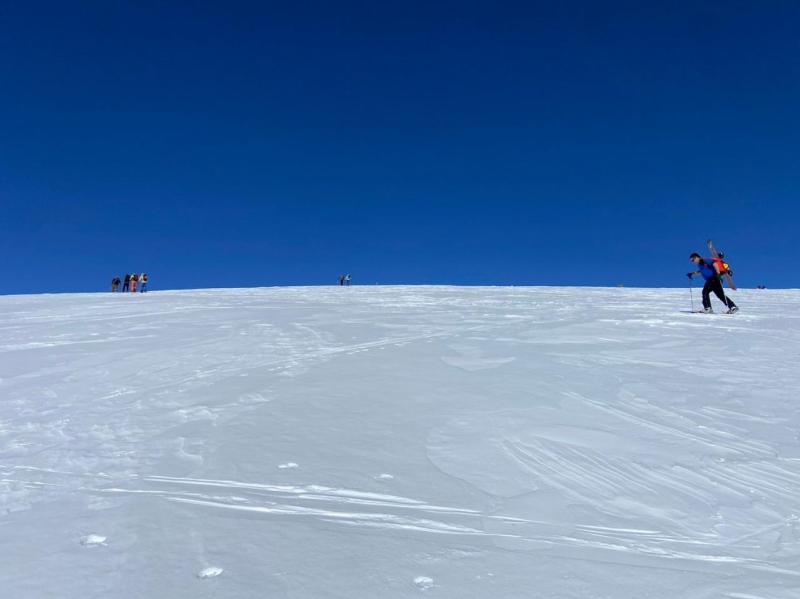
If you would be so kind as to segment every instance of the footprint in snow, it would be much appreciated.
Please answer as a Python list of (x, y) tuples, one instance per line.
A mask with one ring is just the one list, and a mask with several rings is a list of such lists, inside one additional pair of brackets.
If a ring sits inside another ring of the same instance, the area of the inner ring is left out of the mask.
[(201, 579), (213, 578), (219, 576), (224, 570), (218, 567), (208, 567), (197, 573), (197, 577)]
[(279, 470), (280, 469), (294, 469), (299, 467), (300, 466), (296, 463), (292, 462), (282, 464), (278, 465)]
[(434, 587), (434, 582), (432, 578), (424, 576), (419, 576), (414, 579), (414, 583), (421, 591), (426, 591)]
[(90, 534), (81, 538), (80, 541), (81, 545), (88, 547), (105, 546), (106, 544), (107, 537), (99, 535), (94, 534)]

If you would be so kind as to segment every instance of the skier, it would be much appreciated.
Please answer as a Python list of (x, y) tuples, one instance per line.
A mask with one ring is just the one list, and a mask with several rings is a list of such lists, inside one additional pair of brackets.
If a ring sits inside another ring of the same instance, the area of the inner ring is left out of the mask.
[(140, 285), (140, 292), (142, 293), (147, 291), (148, 276), (146, 273), (142, 273), (139, 279)]
[(693, 272), (687, 273), (687, 277), (691, 279), (696, 275), (700, 275), (704, 278), (705, 282), (702, 292), (702, 302), (705, 313), (713, 313), (710, 300), (710, 293), (713, 291), (716, 296), (727, 306), (729, 315), (738, 311), (736, 304), (728, 297), (724, 294), (721, 278), (721, 273), (717, 262), (711, 259), (704, 259), (697, 253), (692, 253), (689, 258), (699, 269)]
[(122, 292), (128, 292), (129, 290), (131, 277), (130, 274), (126, 273), (124, 279), (123, 283)]
[(135, 293), (137, 292), (138, 275), (134, 273), (131, 277), (130, 282), (130, 292)]

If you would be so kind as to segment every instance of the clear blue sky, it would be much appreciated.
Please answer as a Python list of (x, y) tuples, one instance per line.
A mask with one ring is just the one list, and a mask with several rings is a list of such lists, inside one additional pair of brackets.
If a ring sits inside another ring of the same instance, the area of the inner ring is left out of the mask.
[(519, 2), (452, 2), (4, 2), (0, 7), (0, 293), (105, 290), (114, 274), (149, 271), (153, 288), (332, 284), (339, 273), (352, 272), (356, 283), (410, 283), (682, 286), (691, 266), (687, 256), (712, 236), (729, 255), (741, 286), (800, 286), (797, 228), (800, 218), (800, 5), (796, 2)]

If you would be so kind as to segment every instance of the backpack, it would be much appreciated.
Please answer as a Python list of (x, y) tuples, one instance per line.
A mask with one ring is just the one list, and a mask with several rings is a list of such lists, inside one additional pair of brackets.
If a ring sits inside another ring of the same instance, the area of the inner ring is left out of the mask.
[(732, 274), (732, 270), (730, 269), (730, 265), (724, 261), (724, 257), (721, 254), (716, 257), (712, 258), (713, 263), (716, 265), (719, 270), (720, 275), (728, 274), (728, 275)]

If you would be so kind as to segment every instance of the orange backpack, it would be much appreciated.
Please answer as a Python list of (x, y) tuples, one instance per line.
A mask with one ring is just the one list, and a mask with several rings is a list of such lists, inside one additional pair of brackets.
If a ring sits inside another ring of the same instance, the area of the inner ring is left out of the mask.
[(713, 261), (717, 267), (721, 275), (727, 274), (731, 273), (729, 264), (724, 261), (722, 257), (714, 257)]

